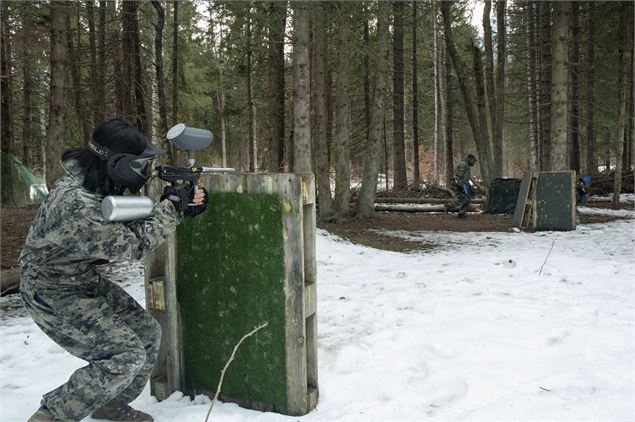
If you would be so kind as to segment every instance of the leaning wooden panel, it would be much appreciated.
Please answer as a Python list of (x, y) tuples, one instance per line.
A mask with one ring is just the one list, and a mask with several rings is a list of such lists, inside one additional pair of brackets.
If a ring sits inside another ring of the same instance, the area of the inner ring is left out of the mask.
[[(314, 187), (312, 175), (300, 176), (285, 174), (259, 175), (223, 175), (205, 176), (199, 183), (210, 191), (209, 209), (203, 216), (184, 222), (177, 231), (174, 263), (170, 265), (175, 274), (179, 310), (178, 329), (174, 337), (179, 344), (172, 344), (167, 348), (178, 349), (181, 364), (179, 373), (163, 370), (167, 378), (177, 383), (178, 389), (190, 394), (214, 394), (222, 368), (239, 338), (262, 321), (267, 321), (269, 326), (244, 342), (223, 381), (222, 400), (235, 402), (245, 407), (294, 415), (302, 415), (313, 409), (317, 402), (317, 378), (315, 298), (315, 230), (314, 207)], [(173, 382), (163, 382), (164, 394), (171, 394)], [(306, 309), (313, 314), (307, 323)], [(307, 356), (307, 340), (311, 349)]]
[(575, 230), (576, 226), (575, 221), (575, 171), (562, 171), (560, 172), (543, 172), (539, 173), (536, 189), (536, 230)]

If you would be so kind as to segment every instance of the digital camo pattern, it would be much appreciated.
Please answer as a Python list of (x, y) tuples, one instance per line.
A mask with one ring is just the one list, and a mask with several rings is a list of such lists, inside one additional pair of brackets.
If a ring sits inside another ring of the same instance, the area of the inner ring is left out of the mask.
[[(469, 184), (471, 177), (471, 168), (465, 159), (460, 162), (456, 168), (455, 177), (455, 184), (454, 188), (456, 195), (456, 207), (458, 207), (458, 215), (463, 216), (468, 212), (471, 198), (471, 188)], [(467, 186), (467, 191), (466, 193), (463, 186)]]
[(471, 171), (469, 166), (466, 160), (459, 161), (457, 168), (456, 166), (455, 179), (456, 183), (460, 185), (468, 184), (471, 177)]
[(151, 250), (159, 246), (176, 228), (182, 217), (172, 206), (158, 204), (148, 219), (128, 223), (109, 222), (102, 217), (100, 205), (102, 197), (84, 190), (76, 161), (64, 162), (67, 174), (58, 180), (41, 206), (33, 222), (20, 257), (22, 297), (34, 320), (49, 337), (72, 354), (87, 361), (88, 365), (76, 371), (66, 384), (44, 395), (43, 401), (56, 417), (63, 420), (79, 420), (86, 416), (96, 407), (108, 402), (127, 404), (140, 393), (147, 381), (155, 361), (160, 341), (160, 326), (139, 304), (122, 289), (97, 274), (94, 266), (109, 261), (138, 260)]

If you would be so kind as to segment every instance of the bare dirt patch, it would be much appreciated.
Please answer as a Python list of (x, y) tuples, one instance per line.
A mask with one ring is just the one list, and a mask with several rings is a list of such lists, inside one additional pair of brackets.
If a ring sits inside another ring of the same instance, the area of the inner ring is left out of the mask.
[[(349, 240), (354, 243), (361, 244), (379, 249), (400, 252), (405, 252), (417, 250), (431, 250), (438, 246), (432, 243), (403, 239), (382, 234), (381, 231), (438, 231), (461, 232), (508, 232), (512, 230), (512, 216), (480, 213), (470, 214), (464, 219), (457, 218), (455, 214), (436, 213), (392, 212), (377, 212), (375, 218), (369, 219), (352, 219), (337, 223), (319, 223), (318, 227)], [(626, 218), (614, 216), (581, 214), (581, 224), (592, 224), (609, 222)]]

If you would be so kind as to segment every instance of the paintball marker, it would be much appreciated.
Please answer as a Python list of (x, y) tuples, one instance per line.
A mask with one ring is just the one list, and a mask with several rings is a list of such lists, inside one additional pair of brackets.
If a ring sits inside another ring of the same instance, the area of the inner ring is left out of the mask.
[[(234, 168), (216, 168), (197, 165), (193, 156), (195, 152), (203, 149), (210, 145), (214, 137), (211, 131), (203, 129), (187, 127), (182, 123), (173, 126), (168, 132), (165, 138), (178, 148), (188, 152), (188, 163), (184, 166), (161, 165), (155, 168), (159, 178), (174, 185), (187, 183), (192, 187), (192, 192), (196, 192), (201, 174), (235, 172)], [(102, 201), (101, 208), (103, 217), (109, 221), (129, 221), (147, 218), (152, 212), (155, 204), (150, 198), (134, 196), (107, 196)]]

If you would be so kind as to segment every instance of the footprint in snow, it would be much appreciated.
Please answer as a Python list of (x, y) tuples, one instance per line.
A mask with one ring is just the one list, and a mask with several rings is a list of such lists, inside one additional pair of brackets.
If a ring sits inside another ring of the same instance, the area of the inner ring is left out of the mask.
[(464, 398), (467, 394), (468, 387), (466, 382), (462, 381), (455, 381), (439, 386), (434, 386), (434, 392), (429, 397), (427, 401), (426, 408), (427, 408), (426, 412), (428, 416), (435, 416), (438, 412)]

